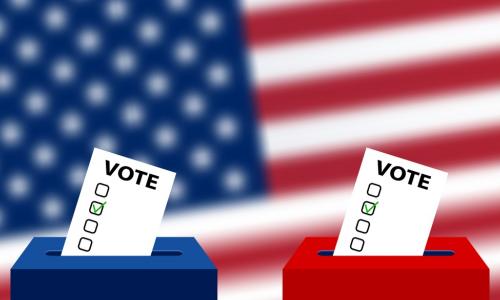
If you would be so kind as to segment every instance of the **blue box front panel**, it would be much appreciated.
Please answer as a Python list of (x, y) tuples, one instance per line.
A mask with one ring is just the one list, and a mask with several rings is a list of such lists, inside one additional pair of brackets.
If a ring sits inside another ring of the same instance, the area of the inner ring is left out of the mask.
[(44, 299), (58, 300), (62, 299), (170, 299), (217, 299), (217, 270), (201, 247), (194, 238), (158, 238), (152, 256), (137, 256), (133, 257), (119, 256), (99, 256), (93, 257), (59, 256), (64, 242), (64, 238), (34, 238), (11, 270), (11, 300)]

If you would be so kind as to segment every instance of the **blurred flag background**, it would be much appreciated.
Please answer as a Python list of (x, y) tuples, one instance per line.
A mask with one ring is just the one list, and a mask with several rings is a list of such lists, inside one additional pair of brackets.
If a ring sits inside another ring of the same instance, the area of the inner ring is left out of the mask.
[[(52, 1), (42, 9), (30, 10), (31, 17), (41, 15), (46, 24), (30, 36), (4, 42), (13, 31), (9, 26), (12, 18), (32, 8), (34, 0), (9, 0), (2, 4), (0, 14), (0, 92), (20, 91), (27, 96), (0, 102), (0, 209), (0, 285), (2, 299), (8, 299), (8, 270), (33, 235), (65, 235), (92, 144), (125, 154), (137, 149), (142, 150), (133, 157), (156, 163), (167, 161), (168, 155), (189, 163), (174, 165), (183, 175), (175, 186), (160, 235), (197, 236), (219, 268), (219, 299), (281, 300), (281, 269), (304, 236), (337, 236), (365, 146), (447, 171), (449, 179), (432, 232), (436, 236), (467, 236), (491, 269), (491, 299), (500, 298), (500, 0), (245, 0), (241, 4), (254, 99), (239, 98), (231, 105), (215, 100), (209, 86), (206, 92), (190, 94), (177, 102), (178, 112), (152, 110), (151, 99), (116, 98), (112, 76), (105, 75), (104, 81), (83, 82), (75, 75), (73, 83), (81, 88), (84, 99), (50, 99), (43, 90), (31, 90), (15, 77), (16, 72), (26, 72), (24, 64), (40, 58), (47, 30), (66, 30), (66, 38), (78, 39), (79, 50), (113, 52), (116, 48), (97, 38), (106, 28), (106, 18), (117, 18), (138, 30), (139, 40), (129, 48), (119, 48), (114, 66), (124, 72), (135, 66), (134, 54), (148, 56), (142, 46), (163, 35), (152, 20), (139, 18), (141, 10), (127, 8), (140, 6), (138, 1), (120, 0), (99, 1), (105, 14), (86, 30), (72, 26), (72, 17), (94, 13), (78, 7), (93, 4), (96, 0)], [(194, 0), (157, 0), (171, 13), (191, 13), (205, 35), (224, 30), (224, 18), (214, 10), (192, 12)], [(148, 97), (162, 96), (169, 86), (168, 76), (163, 76), (161, 63), (147, 57), (157, 69), (148, 72), (139, 68), (137, 80), (144, 81)], [(213, 64), (205, 61), (208, 82), (217, 88), (241, 80), (221, 58)], [(57, 80), (73, 79), (75, 65), (86, 64), (85, 58), (75, 55), (55, 60), (52, 75)], [(63, 132), (46, 134), (47, 140), (32, 140), (29, 133), (45, 127), (33, 128), (32, 118), (41, 118), (46, 118), (42, 124), (59, 124)], [(31, 179), (45, 176), (46, 168), (53, 168), (63, 174), (57, 190), (40, 187)], [(179, 44), (177, 60), (188, 63), (196, 57), (196, 40), (185, 39)], [(144, 144), (130, 143), (125, 126), (145, 126)], [(107, 105), (120, 116), (120, 122), (96, 116), (99, 105)], [(29, 153), (26, 161), (5, 161), (14, 150)], [(106, 130), (93, 132), (93, 123), (96, 119), (108, 121)], [(80, 161), (67, 161), (74, 151), (82, 153)], [(208, 120), (193, 128), (193, 117)], [(68, 139), (78, 139), (78, 146), (68, 148)], [(63, 103), (74, 103), (72, 110), (59, 109)], [(227, 150), (225, 144), (232, 141), (236, 146)], [(178, 28), (168, 28), (169, 33), (183, 31)], [(211, 178), (209, 185), (202, 178)], [(189, 149), (183, 142), (190, 140)]]

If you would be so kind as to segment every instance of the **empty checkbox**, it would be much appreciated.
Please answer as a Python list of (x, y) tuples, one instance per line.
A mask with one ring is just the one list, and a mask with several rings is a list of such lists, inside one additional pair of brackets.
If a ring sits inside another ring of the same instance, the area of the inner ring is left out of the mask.
[(374, 183), (370, 183), (368, 187), (367, 192), (368, 195), (377, 198), (375, 197), (379, 197), (381, 190), (381, 186), (379, 185)]
[(95, 190), (95, 194), (100, 197), (104, 197), (103, 198), (107, 197), (109, 190), (109, 186), (105, 184), (102, 183), (98, 183)]
[(99, 223), (93, 220), (89, 219), (85, 221), (84, 227), (84, 231), (89, 232), (87, 233), (92, 233), (92, 234), (96, 232), (97, 230), (98, 224)]
[(364, 246), (364, 240), (359, 238), (356, 238), (356, 237), (352, 239), (350, 246), (351, 249), (358, 252), (361, 252)]
[(82, 237), (79, 242), (78, 247), (81, 250), (87, 252), (89, 252), (92, 246), (92, 240), (91, 240), (87, 238)]
[(370, 222), (362, 219), (359, 219), (356, 226), (356, 231), (360, 232), (361, 233), (367, 233), (369, 230), (370, 226)]

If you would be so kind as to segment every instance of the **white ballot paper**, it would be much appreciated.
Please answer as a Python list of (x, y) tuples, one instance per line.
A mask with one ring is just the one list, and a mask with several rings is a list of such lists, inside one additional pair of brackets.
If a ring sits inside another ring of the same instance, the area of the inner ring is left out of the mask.
[(175, 177), (175, 173), (150, 165), (108, 152), (95, 148), (86, 174), (62, 253), (63, 256), (150, 256), (153, 248)]
[(344, 255), (351, 256), (362, 255), (403, 256), (418, 256), (423, 255), (428, 238), (445, 184), (448, 173), (367, 148), (362, 163), (346, 213), (335, 250), (333, 255)]

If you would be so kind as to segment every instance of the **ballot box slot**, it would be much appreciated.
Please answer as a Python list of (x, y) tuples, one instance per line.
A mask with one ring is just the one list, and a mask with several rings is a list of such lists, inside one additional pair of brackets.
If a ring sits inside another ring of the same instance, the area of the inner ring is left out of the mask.
[[(176, 256), (180, 256), (183, 254), (182, 251), (178, 250), (153, 250), (151, 256), (159, 256), (163, 257)], [(50, 250), (46, 252), (47, 257), (48, 256), (61, 256), (62, 251), (60, 250)]]
[[(452, 256), (456, 253), (452, 250), (426, 250), (423, 256)], [(318, 253), (319, 256), (333, 256), (334, 250), (319, 250)]]
[(152, 252), (152, 256), (181, 256), (182, 254), (182, 252), (178, 250), (155, 250)]

